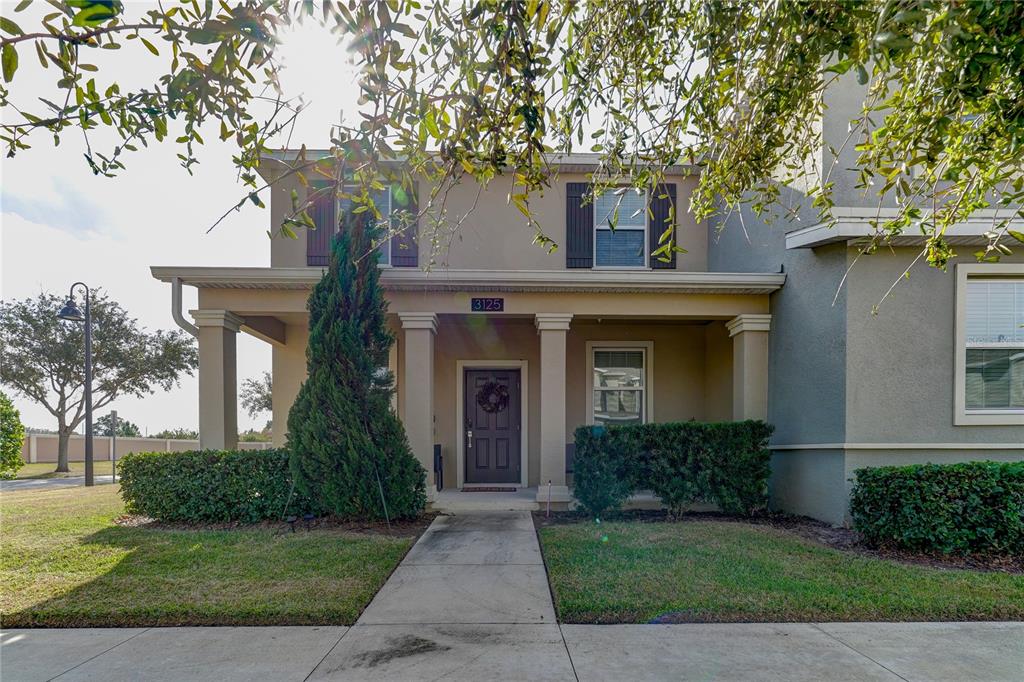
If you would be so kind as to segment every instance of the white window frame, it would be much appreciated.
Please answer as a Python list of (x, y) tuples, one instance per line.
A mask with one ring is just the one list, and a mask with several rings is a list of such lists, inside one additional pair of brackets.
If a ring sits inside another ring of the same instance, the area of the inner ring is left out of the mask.
[[(966, 359), (968, 346), (966, 342), (966, 318), (967, 312), (966, 299), (968, 279), (998, 279), (1016, 281), (1024, 279), (1024, 263), (1000, 263), (998, 264), (957, 264), (955, 274), (955, 289), (954, 400), (954, 425), (1024, 425), (1024, 409), (1019, 408), (1001, 409), (966, 409)], [(1017, 344), (971, 344), (972, 348), (985, 347), (1018, 347)]]
[[(381, 253), (381, 257), (378, 261), (378, 266), (382, 268), (391, 268), (391, 240), (389, 237), (384, 243), (377, 246)], [(386, 213), (378, 205), (377, 208), (386, 219), (390, 228), (392, 205), (393, 199), (390, 187), (388, 187), (386, 192), (387, 202), (387, 209)], [(353, 190), (359, 190), (359, 185), (343, 184), (341, 190), (342, 194), (353, 194)], [(336, 202), (336, 212), (337, 216), (341, 217), (343, 199), (339, 197)]]
[(646, 341), (589, 341), (585, 342), (586, 364), (586, 403), (587, 409), (586, 420), (587, 425), (594, 425), (594, 357), (596, 351), (629, 351), (642, 350), (644, 354), (643, 387), (643, 409), (641, 417), (641, 423), (653, 422), (654, 408), (654, 341)]
[[(611, 230), (606, 223), (600, 223), (597, 208), (597, 197), (593, 199), (594, 216), (592, 230), (592, 269), (605, 270), (623, 270), (634, 271), (650, 269), (650, 256), (648, 252), (650, 223), (650, 193), (645, 191), (644, 196), (644, 225), (643, 229), (644, 261), (642, 265), (630, 266), (599, 265), (597, 255), (597, 236), (598, 230)], [(616, 226), (615, 231), (622, 229), (626, 231), (640, 231), (635, 227), (628, 227), (622, 228)], [(614, 187), (607, 190), (606, 194), (616, 192), (624, 187)], [(627, 191), (635, 191), (631, 188), (626, 187)]]

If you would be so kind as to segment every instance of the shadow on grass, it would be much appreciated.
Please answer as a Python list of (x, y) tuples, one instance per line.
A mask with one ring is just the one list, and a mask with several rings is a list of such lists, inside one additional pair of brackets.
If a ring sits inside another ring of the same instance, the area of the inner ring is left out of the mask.
[(2, 619), (5, 627), (74, 627), (97, 626), (328, 624), (352, 624), (415, 539), (325, 532), (293, 533), (267, 529), (225, 530), (169, 530), (110, 526), (29, 558), (26, 569), (32, 575), (21, 603)]

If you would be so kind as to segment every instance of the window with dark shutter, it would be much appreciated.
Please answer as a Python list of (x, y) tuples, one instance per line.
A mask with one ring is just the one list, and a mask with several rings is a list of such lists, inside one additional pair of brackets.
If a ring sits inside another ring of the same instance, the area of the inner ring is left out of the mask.
[(418, 183), (413, 183), (411, 190), (398, 186), (393, 187), (391, 200), (394, 226), (403, 230), (392, 237), (390, 245), (391, 265), (395, 267), (418, 267), (418, 249), (417, 234), (418, 224), (415, 220), (408, 222), (410, 217), (415, 217), (418, 212), (417, 194), (418, 190)]
[(594, 217), (593, 203), (589, 195), (591, 186), (587, 183), (567, 183), (566, 196), (566, 268), (593, 268), (593, 259)]
[[(678, 224), (676, 217), (678, 210), (676, 183), (671, 183), (657, 186), (652, 194), (650, 206), (651, 218), (649, 233), (649, 254), (662, 247), (661, 236), (670, 225), (674, 226)], [(649, 256), (649, 264), (652, 269), (676, 269), (676, 251), (671, 251), (668, 261), (662, 260), (666, 255)], [(677, 241), (677, 234), (673, 230), (672, 239), (673, 246)]]
[(307, 229), (307, 266), (325, 266), (329, 264), (331, 241), (337, 229), (336, 199), (335, 193), (330, 185), (322, 183), (311, 183), (308, 188), (310, 204), (307, 210), (317, 229)]

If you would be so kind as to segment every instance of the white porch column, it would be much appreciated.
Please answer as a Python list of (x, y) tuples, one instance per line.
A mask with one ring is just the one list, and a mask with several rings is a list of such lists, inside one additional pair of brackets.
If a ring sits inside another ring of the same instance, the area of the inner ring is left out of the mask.
[(191, 314), (199, 330), (199, 424), (201, 449), (237, 449), (237, 388), (236, 337), (243, 319), (227, 310), (192, 310)]
[(413, 453), (427, 473), (427, 500), (433, 500), (436, 494), (433, 472), (434, 416), (433, 398), (434, 394), (434, 344), (437, 327), (437, 316), (433, 313), (398, 313), (404, 332), (404, 376), (400, 378), (404, 385), (403, 423)]
[(767, 419), (768, 369), (768, 333), (770, 328), (771, 314), (741, 314), (728, 322), (726, 326), (733, 341), (733, 419)]
[(566, 402), (566, 339), (572, 315), (568, 313), (536, 313), (535, 322), (540, 338), (540, 474), (537, 500), (547, 502), (549, 493), (548, 486), (550, 481), (550, 499), (554, 502), (569, 502), (570, 497), (565, 474)]

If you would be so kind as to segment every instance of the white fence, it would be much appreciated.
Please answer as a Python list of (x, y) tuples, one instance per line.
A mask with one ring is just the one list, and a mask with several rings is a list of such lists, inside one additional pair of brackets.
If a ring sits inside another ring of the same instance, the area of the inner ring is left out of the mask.
[[(170, 451), (183, 451), (199, 449), (199, 440), (160, 439), (154, 438), (127, 438), (117, 437), (116, 442), (116, 457), (119, 458), (131, 452)], [(58, 434), (26, 434), (22, 447), (22, 458), (26, 463), (45, 462), (56, 462), (58, 451)], [(109, 461), (113, 456), (112, 438), (105, 436), (94, 436), (94, 461)], [(85, 437), (80, 435), (72, 435), (69, 444), (69, 461), (84, 461)], [(259, 450), (273, 448), (272, 442), (239, 442), (238, 448)]]

